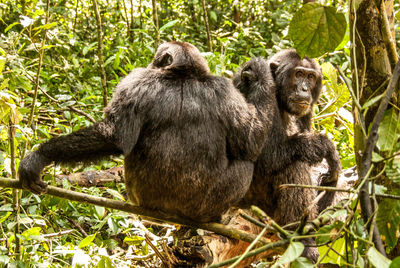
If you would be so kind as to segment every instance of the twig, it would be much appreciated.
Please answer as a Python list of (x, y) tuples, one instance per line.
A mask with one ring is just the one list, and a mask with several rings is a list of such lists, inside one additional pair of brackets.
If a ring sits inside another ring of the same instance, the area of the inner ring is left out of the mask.
[[(284, 240), (282, 240), (265, 245), (254, 250), (249, 252), (248, 254), (244, 256), (244, 258), (248, 258), (256, 255), (268, 250), (276, 248), (282, 248), (288, 244), (289, 244), (290, 240), (286, 239)], [(220, 267), (233, 263), (241, 257), (242, 256), (238, 256), (231, 259), (224, 261), (220, 263), (208, 266), (207, 268), (216, 268)]]
[[(334, 187), (326, 186), (315, 186), (311, 185), (295, 184), (283, 184), (279, 186), (281, 189), (290, 188), (303, 188), (314, 189), (322, 191), (335, 192), (342, 192), (358, 194), (358, 191), (354, 189), (346, 189)], [(400, 196), (399, 195), (385, 194), (379, 194), (375, 193), (375, 196), (381, 198), (400, 200)]]
[(204, 24), (205, 22), (207, 36), (209, 52), (210, 50), (212, 53), (212, 43), (210, 34), (210, 30), (209, 25), (207, 12), (205, 0), (201, 0), (201, 3), (203, 12)]
[[(133, 205), (129, 203), (101, 197), (97, 197), (86, 194), (51, 186), (47, 186), (47, 194), (71, 200), (85, 203), (119, 210), (148, 217), (157, 220), (165, 221), (210, 231), (233, 239), (243, 240), (250, 243), (257, 238), (256, 236), (243, 231), (228, 227), (222, 224), (213, 222), (209, 223), (200, 223), (166, 214), (158, 211), (145, 209), (145, 208)], [(8, 179), (0, 177), (0, 187), (22, 189), (21, 183), (17, 180)], [(258, 242), (261, 244), (267, 244), (272, 241), (262, 237)]]
[(171, 268), (171, 265), (159, 251), (156, 247), (152, 242), (148, 234), (146, 232), (145, 236), (145, 240), (147, 244), (151, 247), (157, 256), (162, 262), (166, 267)]
[(251, 211), (259, 217), (259, 218), (265, 222), (267, 222), (278, 232), (285, 238), (289, 238), (291, 235), (290, 233), (285, 230), (280, 226), (270, 217), (263, 211), (259, 208), (255, 206), (251, 206)]
[(262, 228), (268, 228), (268, 231), (273, 231), (275, 232), (276, 230), (268, 225), (255, 219), (249, 215), (245, 213), (240, 213), (240, 216), (257, 226), (258, 226)]
[(42, 234), (41, 237), (45, 238), (49, 238), (61, 236), (69, 234), (74, 232), (77, 230), (72, 229), (71, 230), (61, 231), (56, 233)]
[(259, 234), (253, 242), (249, 245), (245, 251), (240, 257), (240, 258), (235, 261), (229, 268), (233, 268), (241, 262), (249, 252), (256, 244), (258, 241), (264, 234), (267, 230), (268, 227), (264, 227), (264, 228)]

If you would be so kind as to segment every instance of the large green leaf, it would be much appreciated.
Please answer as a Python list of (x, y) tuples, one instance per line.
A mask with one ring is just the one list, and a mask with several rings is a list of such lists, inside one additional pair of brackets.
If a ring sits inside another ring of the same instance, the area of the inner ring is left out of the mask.
[(372, 247), (368, 250), (367, 255), (369, 260), (375, 268), (387, 268), (390, 266), (391, 262), (391, 261), (384, 256), (378, 251), (373, 247)]
[(279, 267), (279, 265), (292, 262), (293, 261), (297, 259), (301, 255), (304, 250), (304, 245), (300, 242), (294, 242), (292, 241), (284, 253), (278, 261), (278, 262), (273, 265), (273, 267)]
[(400, 201), (396, 200), (384, 199), (379, 205), (378, 213), (376, 221), (381, 235), (387, 246), (387, 250), (391, 251), (395, 247), (397, 243), (397, 235), (396, 235), (399, 230), (400, 218)]
[(299, 257), (291, 264), (290, 268), (310, 268), (314, 267), (313, 262), (308, 259), (303, 257)]
[(379, 137), (377, 143), (377, 147), (382, 151), (389, 151), (393, 150), (393, 148), (398, 138), (398, 131), (399, 117), (394, 108), (391, 109), (387, 110), (384, 115), (384, 117), (379, 127), (378, 131), (378, 135)]
[(310, 57), (317, 57), (322, 55), (327, 52), (334, 51), (336, 47), (340, 44), (346, 31), (347, 23), (344, 14), (337, 12), (336, 8), (324, 6), (318, 3), (308, 3), (296, 12), (289, 26), (289, 38), (293, 41), (294, 46), (301, 57), (306, 55)]

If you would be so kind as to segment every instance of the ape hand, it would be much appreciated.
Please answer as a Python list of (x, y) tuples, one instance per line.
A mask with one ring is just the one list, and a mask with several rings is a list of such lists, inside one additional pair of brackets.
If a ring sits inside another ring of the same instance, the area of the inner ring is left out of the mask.
[(46, 162), (44, 157), (39, 154), (36, 150), (22, 159), (19, 166), (18, 174), (19, 180), (22, 184), (23, 188), (37, 194), (45, 193), (47, 190), (47, 183), (43, 182), (40, 177), (40, 174)]

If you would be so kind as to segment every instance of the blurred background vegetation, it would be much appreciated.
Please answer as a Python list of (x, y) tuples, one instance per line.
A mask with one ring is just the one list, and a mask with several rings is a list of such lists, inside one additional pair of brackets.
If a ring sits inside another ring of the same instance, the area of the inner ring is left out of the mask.
[[(293, 16), (303, 5), (303, 1), (221, 0), (212, 1), (196, 0), (185, 1), (179, 0), (146, 1), (120, 0), (63, 0), (46, 2), (35, 0), (0, 0), (0, 177), (16, 178), (16, 172), (20, 159), (39, 144), (54, 136), (74, 131), (89, 125), (95, 120), (101, 119), (104, 105), (111, 98), (114, 88), (121, 78), (134, 68), (148, 66), (159, 43), (173, 40), (189, 42), (198, 47), (207, 59), (211, 70), (214, 74), (230, 77), (242, 63), (255, 56), (269, 57), (279, 50), (294, 46), (288, 35), (289, 25)], [(159, 262), (144, 240), (144, 229), (135, 216), (125, 213), (68, 201), (49, 196), (39, 196), (11, 189), (0, 189), (0, 268), (8, 263), (9, 267), (65, 267), (88, 263), (101, 267), (158, 266)], [(349, 29), (341, 43), (333, 52), (324, 53), (316, 59), (321, 64), (325, 78), (322, 96), (315, 110), (315, 129), (328, 135), (336, 143), (344, 169), (355, 166), (352, 106), (350, 94), (337, 69), (341, 70), (346, 77), (351, 78)], [(106, 169), (122, 164), (121, 159), (115, 158), (89, 167), (73, 168), (52, 166), (45, 172), (46, 178), (55, 184), (55, 175), (95, 169)], [(95, 187), (80, 189), (93, 195), (112, 197), (124, 201), (124, 184), (110, 183), (107, 188)], [(345, 1), (332, 0), (323, 2), (343, 13), (348, 14), (348, 6)], [(168, 240), (171, 228), (162, 226), (149, 230)], [(66, 229), (69, 233), (48, 238), (43, 234), (55, 234)], [(64, 181), (64, 189), (73, 187)], [(400, 3), (395, 3), (396, 13)]]

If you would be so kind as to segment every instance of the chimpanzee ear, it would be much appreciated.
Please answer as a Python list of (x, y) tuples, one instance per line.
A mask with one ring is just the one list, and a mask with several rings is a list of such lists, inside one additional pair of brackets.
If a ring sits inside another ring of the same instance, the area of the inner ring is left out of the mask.
[(270, 60), (269, 63), (270, 68), (272, 73), (275, 78), (276, 75), (276, 71), (280, 64), (279, 62)]
[(153, 66), (160, 68), (165, 67), (171, 65), (173, 61), (173, 57), (172, 56), (169, 52), (165, 52), (165, 53), (161, 55), (161, 56), (154, 60)]

